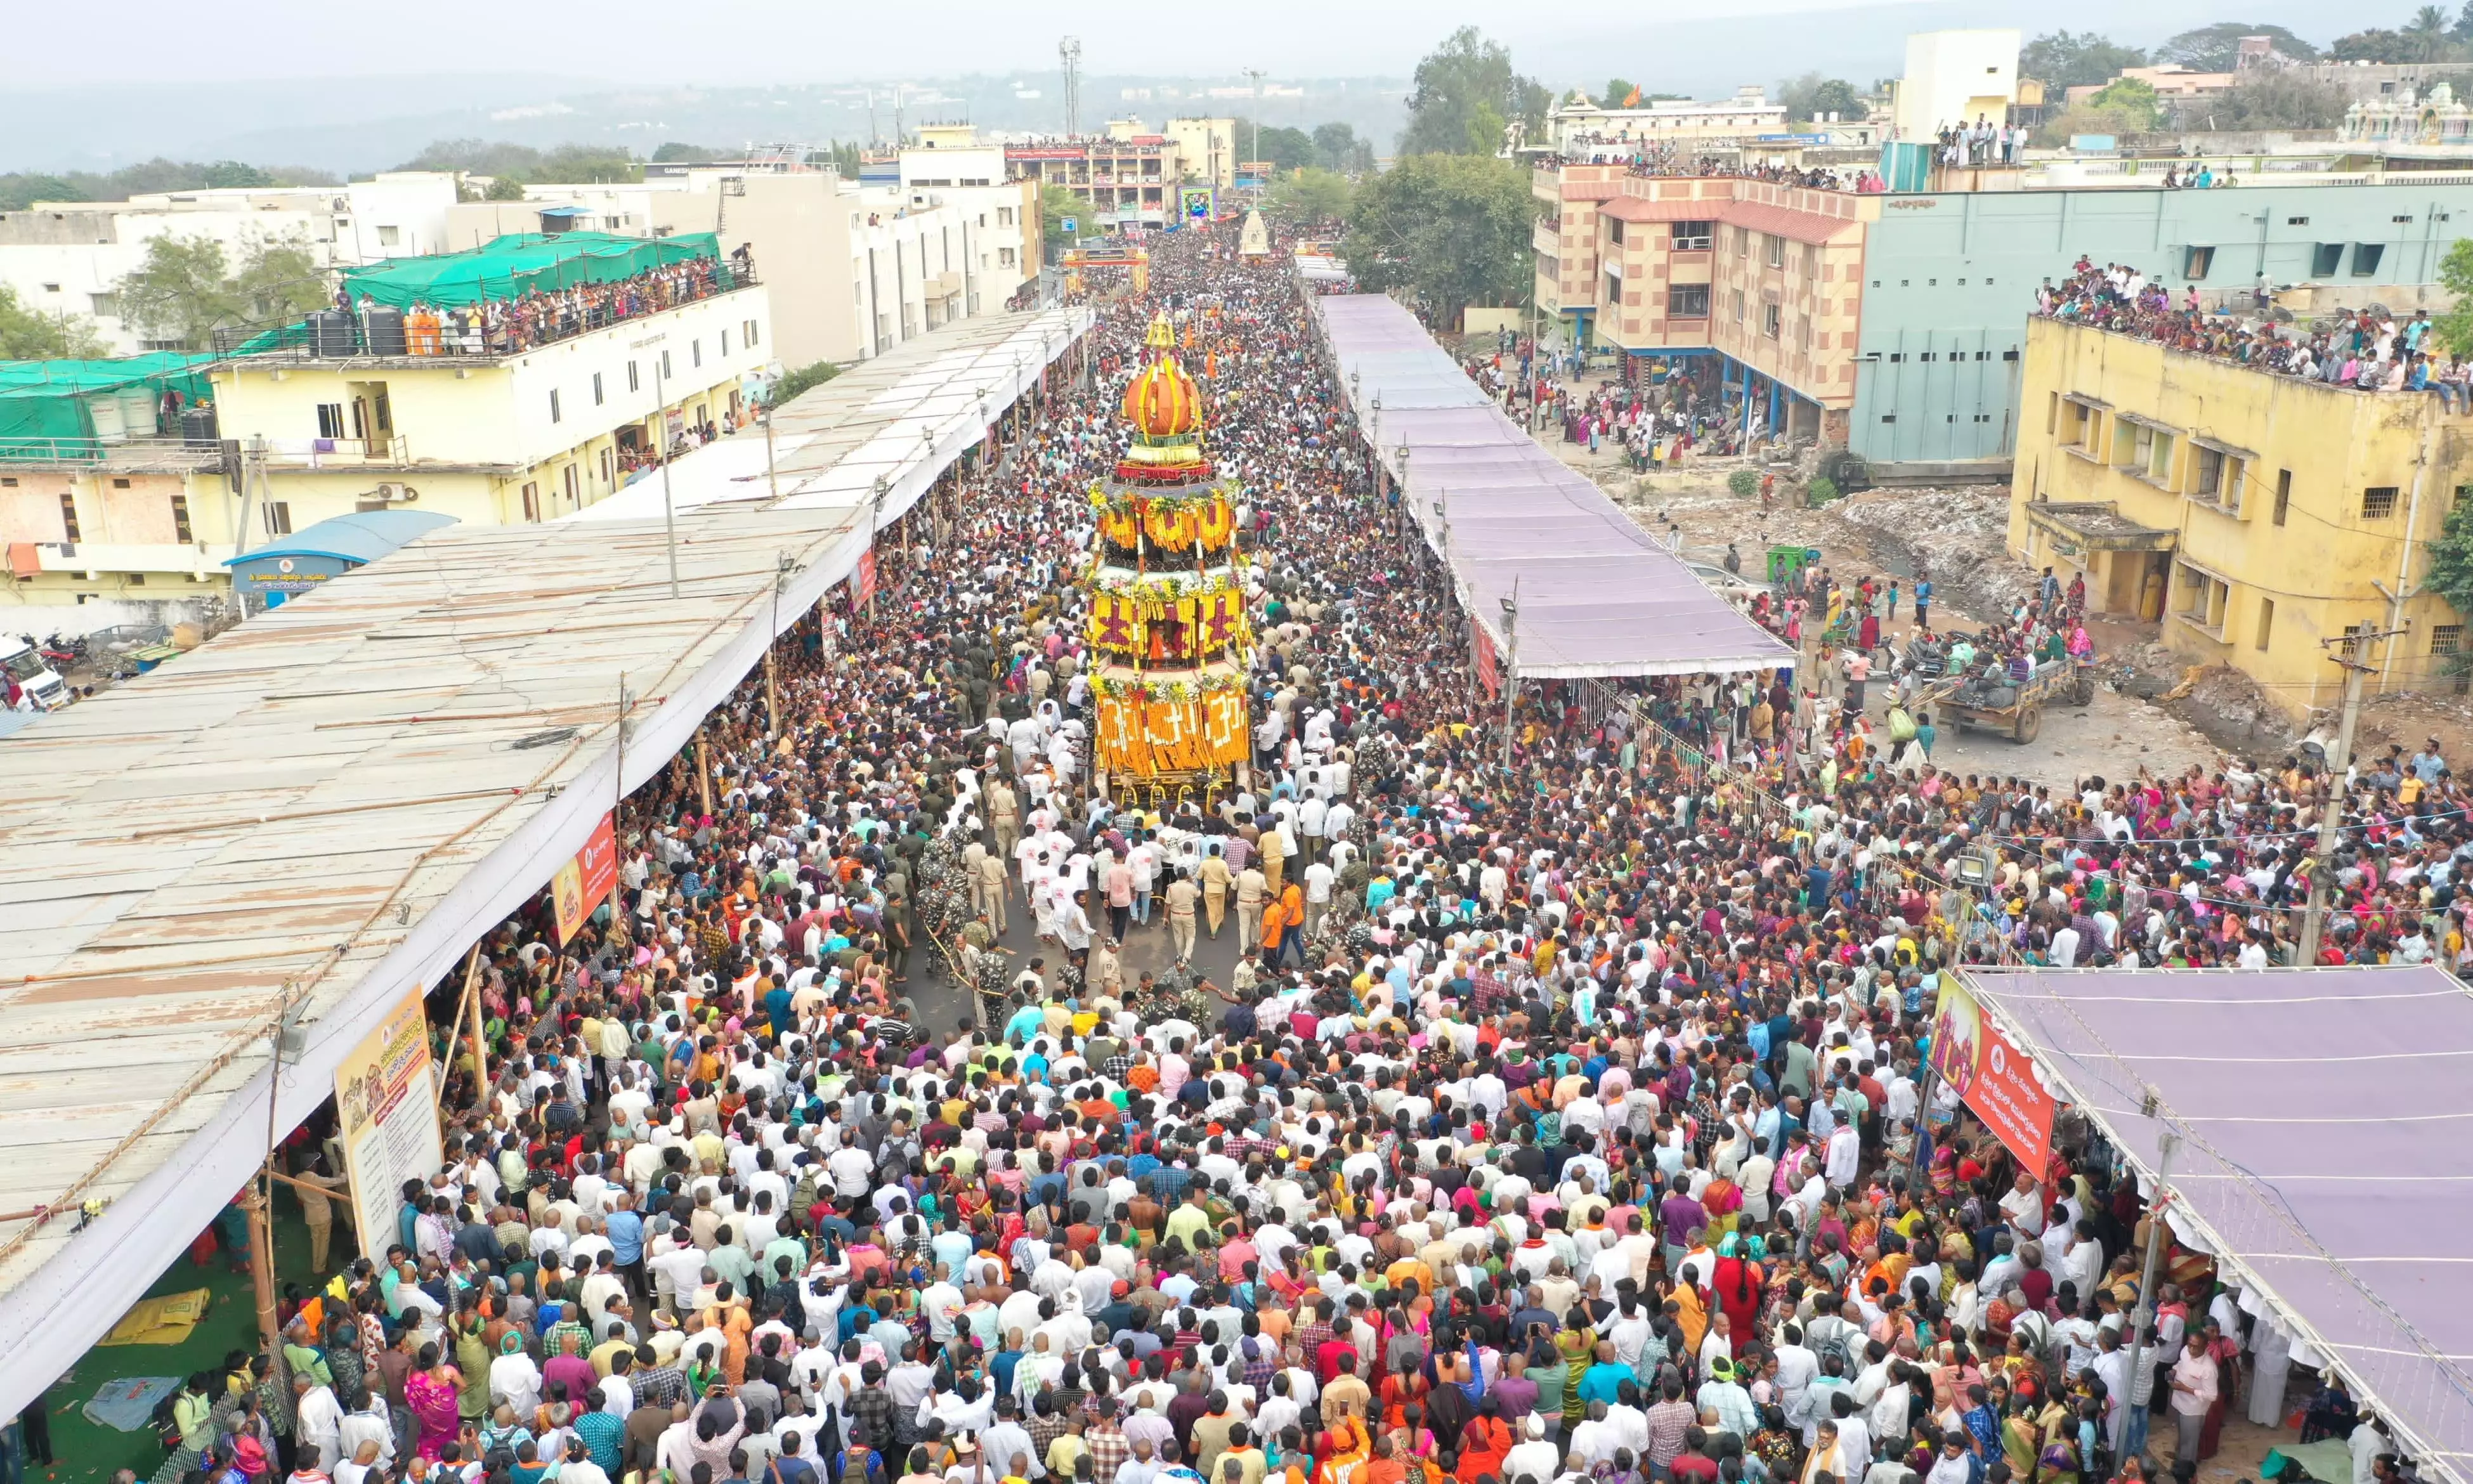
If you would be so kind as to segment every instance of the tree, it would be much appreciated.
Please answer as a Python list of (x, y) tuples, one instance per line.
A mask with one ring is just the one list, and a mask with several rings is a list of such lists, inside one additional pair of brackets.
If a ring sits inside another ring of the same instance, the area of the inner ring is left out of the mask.
[(117, 284), (124, 320), (151, 339), (174, 341), (188, 350), (206, 348), (215, 330), (289, 323), (327, 302), (326, 275), (318, 267), (306, 242), (297, 237), (253, 240), (246, 247), (236, 275), (221, 243), (209, 238), (183, 238), (168, 234), (149, 240), (147, 257)]
[(1621, 108), (1637, 106), (1636, 97), (1640, 91), (1637, 85), (1619, 76), (1610, 78), (1599, 100), (1600, 105), (1607, 108)]
[(1514, 162), (1486, 156), (1426, 152), (1406, 156), (1393, 168), (1362, 182), (1357, 191), (1341, 251), (1364, 286), (1378, 292), (1399, 287), (1414, 291), (1442, 326), (1454, 327), (1470, 304), (1519, 304), (1527, 301), (1533, 279), (1530, 241), (1537, 211), (1525, 171)]
[(0, 177), (0, 211), (23, 210), (36, 202), (73, 202), (87, 200), (81, 188), (66, 178), (41, 174), (11, 174)]
[(2020, 72), (2056, 89), (2077, 85), (2105, 84), (2127, 67), (2146, 65), (2148, 58), (2139, 48), (2120, 45), (2093, 31), (2075, 34), (2062, 30), (2036, 37), (2020, 52)]
[(2236, 70), (2240, 42), (2245, 36), (2263, 36), (2271, 39), (2277, 52), (2293, 60), (2306, 61), (2317, 60), (2317, 49), (2284, 27), (2260, 23), (2223, 22), (2178, 33), (2156, 49), (2155, 60), (2205, 72), (2230, 72)]
[(2215, 130), (2331, 129), (2341, 123), (2350, 99), (2338, 84), (2313, 82), (2287, 71), (2267, 71), (2247, 75), (2225, 93), (2204, 105), (2205, 119)]
[(1324, 170), (1347, 174), (1369, 174), (1374, 167), (1374, 151), (1371, 141), (1357, 137), (1352, 126), (1344, 122), (1333, 122), (1317, 127), (1312, 133), (1315, 156), (1314, 163)]
[[(2440, 535), (2427, 544), (2430, 561), (2423, 581), (2424, 586), (2441, 597), (2460, 616), (2473, 613), (2473, 502), (2459, 501), (2446, 515)], [(2473, 670), (2473, 652), (2460, 652), (2449, 658), (2451, 672), (2461, 675)], [(2468, 245), (2460, 241), (2459, 250)]]
[[(1067, 188), (1041, 183), (1038, 192), (1043, 242), (1060, 249), (1084, 235), (1096, 235), (1095, 208), (1089, 199)], [(1062, 224), (1068, 218), (1076, 223), (1076, 231), (1067, 233)]]
[(2330, 47), (2327, 55), (2331, 60), (2344, 61), (2392, 62), (2408, 60), (2413, 56), (2413, 45), (2394, 30), (2375, 28), (2340, 36)]
[(594, 145), (565, 144), (546, 154), (527, 183), (598, 183), (639, 182), (642, 179), (642, 164), (624, 149)]
[(123, 276), (118, 286), (124, 320), (147, 338), (176, 342), (183, 349), (204, 348), (213, 330), (241, 321), (240, 305), (229, 286), (228, 263), (222, 244), (209, 238), (184, 238), (168, 234), (150, 239), (146, 256), (138, 267)]
[(2097, 111), (2117, 114), (2125, 121), (2121, 132), (2146, 132), (2154, 128), (2161, 111), (2159, 96), (2153, 85), (2142, 80), (2124, 77), (2117, 80), (2088, 98), (2088, 105)]
[(2463, 0), (2463, 4), (2449, 34), (2459, 40), (2473, 40), (2473, 0)]
[(2456, 49), (2449, 36), (2449, 20), (2443, 10), (2435, 5), (2423, 5), (2402, 34), (2415, 60), (2430, 61), (2444, 60), (2453, 55)]
[(1255, 126), (1250, 120), (1238, 118), (1234, 121), (1234, 137), (1239, 150), (1248, 152), (1246, 159), (1270, 161), (1277, 172), (1283, 173), (1314, 163), (1317, 152), (1312, 136), (1298, 129), (1265, 125), (1259, 130), (1259, 143)]
[(1409, 123), (1401, 139), (1400, 154), (1493, 154), (1502, 147), (1502, 127), (1507, 120), (1524, 121), (1533, 138), (1542, 130), (1550, 90), (1513, 70), (1508, 49), (1486, 39), (1475, 26), (1463, 26), (1417, 65), (1408, 101)]
[(521, 180), (512, 176), (500, 176), (492, 180), (481, 199), (493, 202), (518, 202), (525, 199), (525, 189)]
[(305, 239), (296, 236), (252, 242), (245, 251), (240, 269), (229, 285), (247, 322), (255, 324), (286, 324), (327, 305), (327, 275), (320, 268)]
[(1833, 113), (1843, 119), (1861, 119), (1868, 110), (1853, 84), (1841, 79), (1825, 79), (1817, 72), (1808, 72), (1802, 76), (1780, 83), (1779, 95), (1790, 121), (1804, 122)]
[(97, 333), (90, 319), (83, 316), (49, 317), (21, 305), (12, 287), (0, 283), (0, 361), (102, 358), (110, 352)]
[(1272, 186), (1265, 201), (1265, 209), (1276, 219), (1302, 224), (1342, 220), (1349, 215), (1356, 190), (1348, 179), (1328, 169), (1304, 168), (1279, 179)]
[(722, 156), (726, 152), (719, 152), (701, 145), (672, 141), (660, 145), (650, 157), (652, 162), (687, 162), (711, 160)]
[[(2454, 298), (2455, 306), (2439, 315), (2434, 328), (2448, 350), (2460, 355), (2473, 353), (2473, 238), (2461, 238), (2455, 242), (2439, 265), (2438, 277)], [(2465, 508), (2473, 508), (2473, 502), (2465, 502)]]
[(807, 366), (787, 371), (771, 385), (765, 396), (767, 409), (779, 409), (806, 392), (828, 381), (841, 372), (844, 368), (830, 361), (818, 361)]

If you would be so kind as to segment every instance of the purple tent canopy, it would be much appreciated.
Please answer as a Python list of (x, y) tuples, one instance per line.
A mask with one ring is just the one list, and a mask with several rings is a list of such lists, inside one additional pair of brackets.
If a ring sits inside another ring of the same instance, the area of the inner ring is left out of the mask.
[(1456, 573), (1472, 610), (1501, 654), (1510, 648), (1501, 602), (1518, 589), (1518, 673), (1535, 679), (1736, 672), (1793, 665), (1794, 653), (1711, 589), (1598, 489), (1507, 419), (1404, 307), (1384, 296), (1327, 296), (1314, 300), (1354, 411), (1384, 468), (1405, 486), (1409, 513)]
[(2179, 1138), (2165, 1178), (2175, 1198), (2166, 1210), (2175, 1237), (2209, 1254), (2286, 1328), (2341, 1369), (2357, 1397), (2423, 1470), (2465, 1480), (2473, 1451), (2473, 991), (2438, 967), (2423, 965), (2247, 970), (1967, 970), (1966, 983), (2034, 1059), (2049, 1087), (2094, 1119), (2152, 1187), (2164, 1133)]

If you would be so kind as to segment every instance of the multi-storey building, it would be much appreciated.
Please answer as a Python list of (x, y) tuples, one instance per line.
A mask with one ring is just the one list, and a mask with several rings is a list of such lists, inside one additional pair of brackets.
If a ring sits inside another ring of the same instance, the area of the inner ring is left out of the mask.
[(1098, 227), (1164, 227), (1176, 219), (1184, 165), (1179, 144), (1168, 135), (1142, 132), (1138, 120), (1112, 121), (1106, 135), (1006, 146), (1005, 156), (1008, 175), (1072, 191), (1092, 201)]
[(591, 230), (647, 238), (713, 231), (727, 251), (745, 245), (764, 271), (777, 328), (773, 355), (787, 366), (870, 358), (956, 319), (1001, 309), (1036, 271), (1037, 212), (1031, 192), (1004, 181), (990, 149), (981, 161), (986, 186), (933, 187), (924, 180), (967, 179), (925, 172), (917, 190), (904, 189), (900, 169), (888, 169), (882, 181), (851, 181), (797, 162), (651, 165), (642, 183), (531, 186), (524, 202), (461, 203), (448, 216), (454, 241), (466, 249), (510, 232)]
[(2452, 508), (2473, 494), (2473, 442), (2434, 395), (2368, 392), (2279, 375), (2074, 323), (2035, 318), (2023, 330), (2024, 425), (2018, 444), (2007, 539), (2013, 553), (2065, 584), (2083, 576), (2089, 610), (2160, 622), (2164, 642), (2199, 662), (2230, 664), (2254, 677), (2272, 703), (2293, 717), (2337, 701), (2343, 681), (2328, 642), (2364, 627), (2383, 634), (2372, 650), (2386, 686), (2439, 680), (2465, 644), (2464, 617), (2425, 588), (2427, 546)]
[(301, 247), (321, 270), (447, 250), (446, 215), (458, 195), (457, 178), (448, 172), (391, 172), (341, 186), (225, 188), (141, 194), (117, 203), (38, 203), (20, 210), (0, 212), (0, 279), (29, 310), (51, 317), (84, 321), (115, 354), (181, 347), (155, 343), (121, 312), (120, 281), (146, 260), (152, 241), (159, 237), (218, 244), (234, 271), (257, 244)]
[(1177, 147), (1182, 177), (1186, 182), (1209, 185), (1224, 193), (1235, 187), (1239, 145), (1234, 117), (1191, 117), (1169, 119), (1164, 132)]
[(1570, 166), (1539, 177), (1541, 197), (1551, 180), (1555, 208), (1540, 220), (1538, 299), (1597, 344), (1616, 348), (1637, 364), (1717, 358), (1722, 383), (1749, 396), (1757, 419), (1798, 436), (1844, 443), (1855, 392), (1854, 358), (1859, 323), (1864, 197), (1729, 178), (1639, 177), (1612, 165)]
[(262, 488), (246, 492), (254, 535), (279, 536), (312, 521), (362, 508), (412, 504), (474, 524), (513, 524), (552, 519), (610, 495), (679, 441), (745, 425), (773, 357), (767, 290), (738, 274), (706, 297), (521, 348), (435, 353), (323, 353), (316, 342), (233, 356), (212, 369), (222, 436), (240, 440), (263, 473)]
[(1728, 385), (1750, 384), (1756, 411), (1774, 426), (1842, 442), (1875, 464), (2000, 470), (2017, 446), (2024, 302), (2041, 282), (2065, 278), (2078, 258), (2131, 264), (2180, 292), (2194, 286), (2211, 302), (2250, 307), (2262, 274), (2282, 304), (2303, 313), (2375, 300), (2402, 310), (2440, 303), (2437, 275), (2460, 215), (2473, 223), (2473, 184), (2304, 176), (2226, 189), (2166, 191), (2146, 176), (2063, 188), (1871, 194), (1794, 188), (1732, 178), (1634, 177), (1622, 165), (1574, 164), (1538, 171), (1535, 195), (1547, 205), (1534, 235), (1537, 301), (1569, 338), (1638, 358), (1705, 351), (1723, 355)]

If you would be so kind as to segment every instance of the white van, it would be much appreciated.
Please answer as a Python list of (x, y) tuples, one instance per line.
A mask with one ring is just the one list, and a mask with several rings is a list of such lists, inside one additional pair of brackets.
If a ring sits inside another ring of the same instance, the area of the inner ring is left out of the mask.
[(36, 647), (22, 636), (0, 634), (0, 675), (5, 675), (5, 682), (0, 682), (0, 698), (12, 699), (17, 708), (50, 711), (69, 705), (73, 695), (62, 678), (51, 669), (48, 661)]

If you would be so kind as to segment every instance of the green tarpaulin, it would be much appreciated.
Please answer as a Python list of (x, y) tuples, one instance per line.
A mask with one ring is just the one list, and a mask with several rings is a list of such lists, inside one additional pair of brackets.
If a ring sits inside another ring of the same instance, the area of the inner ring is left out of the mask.
[(121, 359), (0, 362), (0, 456), (20, 459), (80, 458), (89, 456), (95, 430), (85, 398), (142, 384), (158, 399), (167, 386), (178, 390), (189, 403), (209, 398), (210, 389), (202, 369), (215, 357), (204, 354), (156, 353)]
[(558, 234), (508, 234), (475, 249), (448, 254), (405, 258), (343, 270), (344, 280), (355, 302), (365, 296), (376, 305), (404, 308), (417, 302), (439, 308), (461, 307), (516, 298), (534, 290), (550, 291), (581, 283), (619, 280), (657, 267), (701, 257), (720, 256), (715, 233), (694, 233), (653, 239), (587, 232)]

